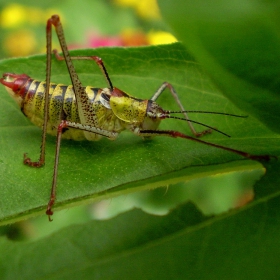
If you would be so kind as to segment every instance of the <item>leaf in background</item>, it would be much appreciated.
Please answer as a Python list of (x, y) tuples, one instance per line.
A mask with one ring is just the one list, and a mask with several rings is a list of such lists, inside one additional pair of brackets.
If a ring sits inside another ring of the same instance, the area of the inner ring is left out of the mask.
[(224, 94), (240, 108), (262, 121), (271, 129), (279, 133), (280, 129), (280, 98), (279, 94), (280, 80), (280, 54), (279, 17), (280, 13), (278, 1), (236, 0), (228, 2), (217, 0), (210, 3), (203, 1), (159, 0), (159, 5), (164, 17), (180, 40), (184, 43), (197, 60), (208, 72), (222, 90)]
[[(173, 184), (190, 179), (233, 170), (241, 170), (246, 165), (256, 166), (253, 162), (242, 160), (237, 155), (182, 139), (173, 139), (165, 137), (157, 137), (147, 142), (129, 133), (123, 133), (116, 141), (112, 142), (106, 139), (96, 142), (84, 142), (62, 141), (58, 180), (57, 206), (66, 208), (71, 204), (79, 204), (83, 201), (106, 198), (135, 191)], [(218, 91), (199, 67), (180, 44), (163, 46), (138, 48), (112, 48), (75, 51), (73, 55), (97, 55), (103, 58), (114, 85), (139, 98), (149, 98), (162, 82), (167, 80), (174, 85), (186, 109), (197, 110), (219, 111), (244, 115)], [(41, 131), (26, 120), (15, 103), (8, 95), (5, 89), (1, 86), (0, 131), (0, 170), (1, 174), (0, 193), (0, 219), (5, 223), (28, 216), (44, 212), (49, 196), (53, 165), (55, 142), (54, 137), (47, 137), (46, 165), (38, 170), (22, 165), (22, 156), (26, 151), (32, 159), (37, 159), (40, 147)], [(201, 115), (195, 114), (192, 118), (216, 127), (232, 136), (227, 138), (217, 133), (203, 137), (208, 141), (253, 153), (279, 155), (279, 137), (271, 132), (253, 118), (242, 119), (213, 115)], [(45, 80), (45, 56), (35, 56), (31, 57), (1, 61), (0, 67), (1, 73), (10, 72), (25, 73), (39, 80)], [(101, 87), (107, 86), (97, 66), (87, 61), (77, 61), (75, 65), (83, 84)], [(64, 62), (53, 61), (52, 81), (58, 83), (71, 83)], [(160, 128), (177, 130), (189, 133), (186, 123), (172, 120), (165, 120)], [(165, 93), (158, 101), (165, 109), (178, 109), (169, 93)]]
[(162, 217), (145, 214), (138, 210), (131, 211), (106, 221), (93, 221), (85, 224), (68, 227), (42, 240), (35, 242), (11, 242), (4, 238), (0, 238), (0, 266), (2, 279), (128, 279), (224, 279), (278, 279), (280, 274), (278, 257), (279, 253), (280, 210), (279, 191), (272, 194), (262, 186), (271, 185), (279, 186), (280, 180), (278, 175), (279, 163), (272, 168), (268, 165), (268, 174), (258, 185), (262, 190), (255, 201), (246, 206), (215, 217), (203, 217), (190, 203), (178, 207), (169, 214)]

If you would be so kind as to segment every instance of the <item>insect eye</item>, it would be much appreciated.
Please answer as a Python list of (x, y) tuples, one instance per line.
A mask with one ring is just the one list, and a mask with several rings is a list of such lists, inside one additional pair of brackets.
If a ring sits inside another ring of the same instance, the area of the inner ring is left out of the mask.
[(111, 109), (110, 102), (110, 96), (103, 91), (102, 93), (101, 91), (100, 97), (100, 101), (103, 106), (109, 109)]

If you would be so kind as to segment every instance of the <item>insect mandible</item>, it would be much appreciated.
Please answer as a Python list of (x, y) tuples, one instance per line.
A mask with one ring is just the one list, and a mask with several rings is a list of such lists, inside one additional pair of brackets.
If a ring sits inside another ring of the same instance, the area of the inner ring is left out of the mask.
[[(256, 160), (269, 160), (269, 155), (252, 155), (246, 152), (207, 142), (197, 138), (214, 130), (223, 133), (216, 129), (203, 124), (209, 129), (197, 133), (192, 124), (199, 123), (189, 119), (187, 114), (192, 111), (186, 111), (181, 103), (175, 90), (171, 84), (164, 82), (150, 99), (138, 99), (113, 86), (102, 59), (96, 56), (81, 56), (71, 57), (67, 47), (59, 15), (53, 15), (47, 22), (47, 61), (46, 82), (37, 81), (24, 74), (5, 73), (0, 81), (6, 88), (20, 106), (23, 113), (37, 126), (43, 126), (40, 156), (38, 161), (33, 161), (24, 153), (24, 164), (34, 167), (42, 167), (45, 162), (45, 146), (47, 133), (56, 134), (56, 150), (51, 193), (46, 212), (51, 222), (52, 208), (55, 202), (60, 146), (62, 137), (78, 140), (86, 139), (92, 141), (98, 140), (102, 137), (116, 139), (123, 130), (129, 130), (140, 137), (162, 136), (177, 137), (187, 139), (235, 153), (243, 157)], [(91, 60), (95, 61), (103, 73), (109, 87), (103, 88), (83, 87), (73, 66), (72, 60)], [(58, 60), (65, 60), (73, 86), (57, 85), (50, 82), (52, 47), (52, 27), (54, 25), (63, 54), (61, 57), (55, 49), (54, 54)], [(195, 137), (188, 136), (178, 131), (168, 130), (158, 130), (160, 121), (167, 118), (182, 119), (186, 121)], [(167, 87), (180, 108), (180, 111), (169, 111), (162, 108), (156, 103), (157, 99)], [(209, 112), (195, 111), (196, 112), (220, 114), (238, 117), (245, 117), (236, 115), (216, 112)], [(179, 118), (171, 114), (182, 113), (185, 118)], [(44, 97), (48, 93), (49, 98)]]

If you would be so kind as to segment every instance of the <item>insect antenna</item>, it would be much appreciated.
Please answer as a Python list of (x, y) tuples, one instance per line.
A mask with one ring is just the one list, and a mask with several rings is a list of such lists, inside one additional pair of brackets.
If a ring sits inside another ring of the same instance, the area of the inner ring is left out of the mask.
[(228, 137), (230, 137), (231, 136), (213, 127), (207, 125), (203, 123), (189, 119), (172, 116), (170, 114), (189, 113), (197, 113), (212, 114), (216, 114), (229, 116), (243, 118), (247, 118), (248, 116), (232, 114), (228, 113), (217, 112), (209, 111), (201, 111), (189, 110), (186, 110), (182, 111), (166, 111), (167, 115), (164, 117), (170, 118), (187, 121), (193, 123), (198, 124), (211, 129), (212, 130), (224, 135)]
[(228, 137), (232, 137), (231, 136), (213, 127), (207, 125), (200, 122), (189, 119), (182, 118), (174, 116), (168, 116), (165, 118), (169, 118), (176, 119), (186, 121), (193, 123), (198, 124), (211, 129), (212, 130), (213, 130)]
[(110, 78), (106, 68), (101, 58), (94, 56), (93, 58), (96, 62), (103, 73), (104, 76), (108, 84), (110, 89), (113, 89), (113, 85)]
[(243, 118), (247, 118), (248, 116), (243, 115), (239, 115), (227, 113), (220, 112), (204, 111), (187, 110), (183, 111), (168, 111), (166, 112), (170, 114), (183, 113), (199, 113), (212, 114), (216, 114), (229, 116)]

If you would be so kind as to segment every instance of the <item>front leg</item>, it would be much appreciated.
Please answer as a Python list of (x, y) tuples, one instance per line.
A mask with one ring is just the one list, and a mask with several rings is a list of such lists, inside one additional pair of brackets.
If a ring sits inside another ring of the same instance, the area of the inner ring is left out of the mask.
[(196, 131), (189, 118), (187, 112), (184, 108), (179, 98), (177, 93), (174, 88), (170, 83), (166, 82), (164, 82), (153, 95), (151, 98), (152, 101), (156, 101), (166, 88), (168, 88), (174, 99), (178, 105), (183, 114), (184, 115), (190, 129), (194, 136), (199, 137), (204, 136), (202, 135), (208, 134), (212, 132), (212, 129), (207, 129), (203, 131), (199, 132)]

